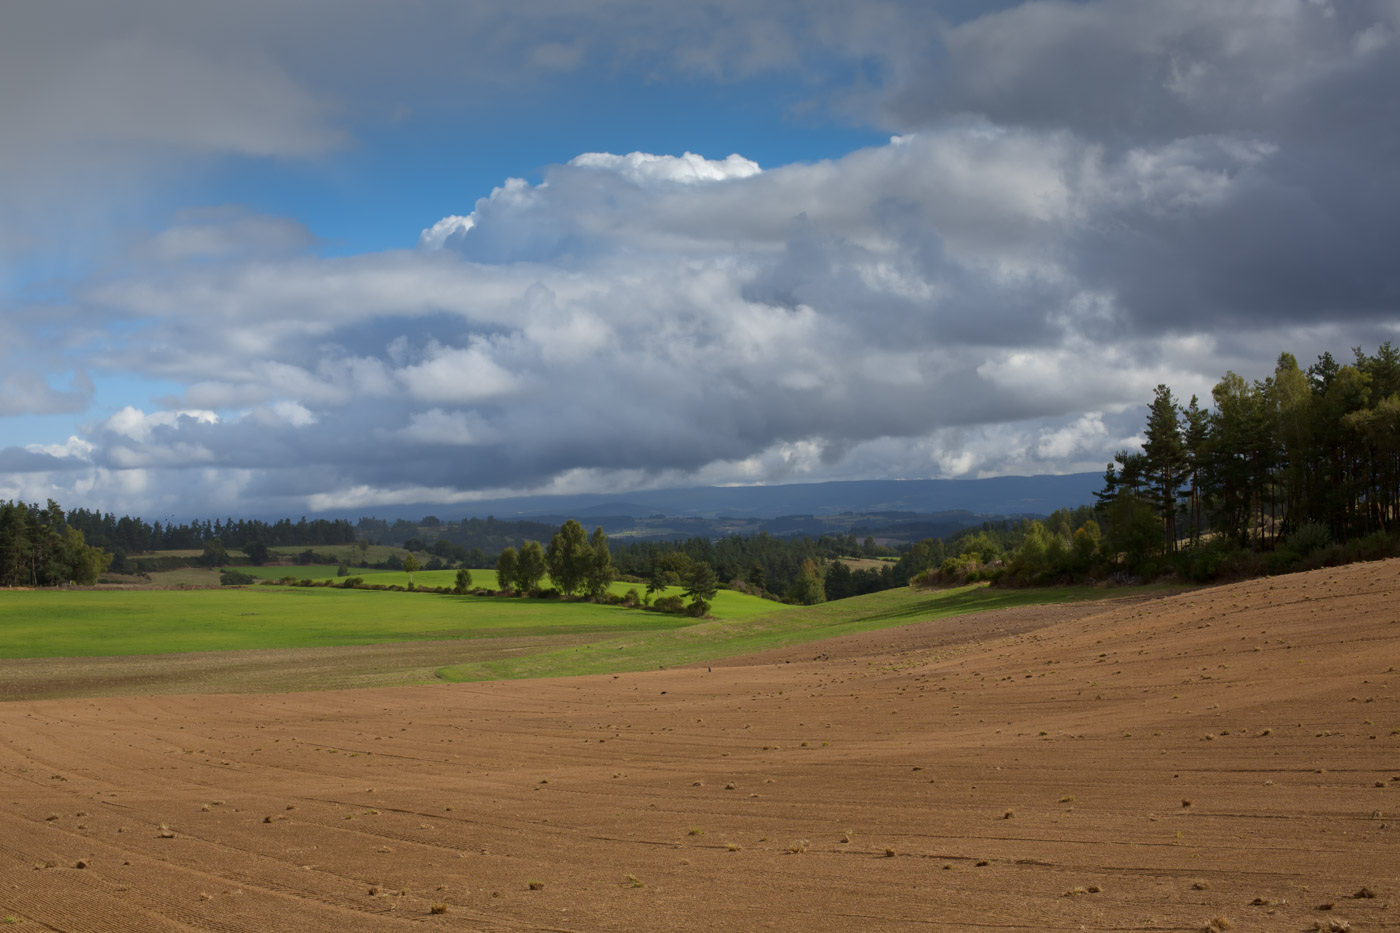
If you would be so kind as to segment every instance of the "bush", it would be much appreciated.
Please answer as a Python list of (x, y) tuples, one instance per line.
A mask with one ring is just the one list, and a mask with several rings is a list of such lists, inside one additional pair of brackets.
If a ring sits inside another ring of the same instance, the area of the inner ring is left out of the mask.
[(695, 618), (699, 618), (704, 616), (709, 612), (710, 604), (704, 600), (697, 597), (688, 604), (684, 610), (685, 615)]
[(917, 573), (910, 581), (910, 586), (919, 589), (926, 589), (935, 587), (941, 583), (940, 572), (936, 569), (930, 568)]
[(364, 583), (364, 577), (353, 576), (355, 577), (347, 577), (341, 580), (339, 584), (340, 588), (353, 589)]
[(1265, 564), (1266, 572), (1270, 575), (1286, 574), (1294, 571), (1300, 560), (1300, 555), (1287, 547), (1280, 547), (1265, 556)]
[(1332, 545), (1331, 533), (1327, 526), (1319, 522), (1306, 522), (1301, 525), (1288, 536), (1283, 542), (1285, 546), (1299, 557), (1307, 557), (1318, 551), (1324, 550)]
[(1216, 579), (1225, 580), (1239, 580), (1253, 578), (1264, 575), (1266, 564), (1264, 556), (1255, 552), (1237, 548), (1229, 551), (1223, 556), (1218, 566)]
[(642, 600), (638, 590), (634, 587), (629, 589), (621, 599), (621, 604), (630, 608), (636, 608), (641, 605)]
[(685, 607), (683, 599), (678, 595), (673, 594), (657, 598), (654, 602), (652, 608), (656, 611), (665, 613), (678, 614), (683, 612)]
[(220, 576), (220, 584), (224, 586), (236, 586), (251, 585), (258, 582), (257, 578), (252, 575), (238, 571), (228, 570), (224, 570)]

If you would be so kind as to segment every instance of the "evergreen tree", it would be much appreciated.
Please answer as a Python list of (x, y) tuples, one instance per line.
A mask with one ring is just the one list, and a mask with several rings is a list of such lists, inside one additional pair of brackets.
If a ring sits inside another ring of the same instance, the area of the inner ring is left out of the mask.
[(698, 609), (696, 615), (701, 615), (707, 610), (718, 589), (718, 581), (714, 570), (707, 562), (697, 561), (692, 564), (683, 580), (684, 589), (682, 596), (691, 600), (691, 605)]
[(1144, 432), (1146, 439), (1144, 446), (1145, 471), (1149, 484), (1149, 497), (1161, 517), (1166, 551), (1171, 554), (1176, 548), (1176, 516), (1178, 495), (1187, 462), (1181, 431), (1179, 409), (1168, 386), (1158, 384), (1156, 389)]
[(1186, 458), (1187, 481), (1189, 485), (1188, 504), (1188, 524), (1190, 540), (1193, 545), (1199, 543), (1203, 519), (1200, 484), (1209, 430), (1209, 413), (1200, 407), (1197, 396), (1193, 395), (1184, 412), (1183, 442)]

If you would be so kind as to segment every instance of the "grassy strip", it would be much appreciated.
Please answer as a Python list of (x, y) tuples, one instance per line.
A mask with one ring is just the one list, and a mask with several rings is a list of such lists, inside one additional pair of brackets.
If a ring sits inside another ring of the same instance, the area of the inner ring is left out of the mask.
[(440, 669), (437, 676), (451, 682), (623, 672), (700, 662), (934, 619), (1019, 606), (1055, 604), (1148, 592), (1149, 588), (1105, 590), (1087, 587), (1005, 590), (978, 584), (934, 592), (900, 588), (815, 606), (790, 609), (740, 621), (719, 621), (661, 631), (635, 633), (580, 645), (499, 660), (465, 663)]
[[(731, 590), (720, 590), (711, 604), (711, 614), (720, 619), (745, 619), (775, 612), (781, 605), (777, 603)], [(324, 565), (243, 567), (230, 568), (266, 580), (277, 580), (287, 577), (316, 580), (337, 579), (337, 567)], [(408, 586), (409, 574), (399, 571), (352, 568), (350, 576), (362, 577), (366, 584)], [(457, 570), (415, 571), (413, 581), (419, 587), (455, 587)], [(473, 588), (499, 589), (496, 570), (472, 569)], [(619, 582), (610, 583), (609, 591), (621, 597), (631, 588), (644, 595), (646, 584)], [(683, 587), (674, 586), (664, 589), (658, 596), (681, 595)], [(540, 586), (548, 589), (552, 584), (547, 574)]]

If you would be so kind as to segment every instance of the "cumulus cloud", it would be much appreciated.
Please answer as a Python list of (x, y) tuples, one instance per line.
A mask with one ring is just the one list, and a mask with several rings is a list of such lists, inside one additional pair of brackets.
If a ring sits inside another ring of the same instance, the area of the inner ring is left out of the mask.
[[(729, 80), (771, 70), (805, 74), (814, 54), (878, 60), (880, 80), (846, 88), (826, 102), (898, 133), (887, 142), (829, 160), (762, 167), (742, 155), (589, 152), (544, 169), (537, 183), (516, 177), (424, 221), (416, 249), (322, 259), (305, 252), (310, 237), (297, 223), (230, 209), (184, 215), (136, 251), (145, 262), (89, 284), (70, 310), (73, 354), (91, 368), (140, 372), (184, 387), (154, 412), (127, 407), (83, 432), (84, 451), (8, 453), (30, 491), (47, 482), (149, 503), (240, 500), (262, 508), (356, 508), (423, 501), (460, 502), (516, 491), (618, 490), (659, 484), (1099, 470), (1115, 449), (1136, 444), (1142, 406), (1159, 381), (1201, 396), (1227, 367), (1259, 375), (1282, 348), (1308, 354), (1396, 337), (1400, 184), (1397, 168), (1400, 7), (1386, 0), (1144, 4), (1042, 0), (955, 21), (928, 16), (923, 4), (733, 5), (734, 34), (693, 39), (680, 28), (694, 13), (636, 9), (637, 23), (666, 19), (656, 38), (603, 46), (595, 32), (531, 36), (539, 67), (567, 71), (600, 56)], [(16, 368), (3, 398), (25, 411), (61, 410), (86, 400)], [(522, 18), (548, 10), (577, 26), (580, 13), (527, 2)], [(91, 463), (87, 471), (46, 470), (47, 458)], [(328, 132), (325, 111), (312, 108), (308, 132)], [(281, 146), (334, 146), (332, 134)]]
[(710, 160), (688, 151), (679, 157), (638, 152), (619, 156), (609, 153), (584, 153), (570, 160), (569, 165), (579, 167), (594, 168), (613, 173), (637, 184), (661, 183), (697, 184), (737, 178), (745, 178), (761, 173), (758, 163), (733, 153), (723, 160)]

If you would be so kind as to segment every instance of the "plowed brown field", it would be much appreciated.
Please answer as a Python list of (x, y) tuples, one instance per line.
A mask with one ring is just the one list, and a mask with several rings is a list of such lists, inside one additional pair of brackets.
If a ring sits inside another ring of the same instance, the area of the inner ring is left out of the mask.
[(932, 622), (697, 668), (587, 678), (278, 695), (160, 696), (0, 704), (0, 913), (25, 930), (614, 930), (1201, 930), (1213, 921), (1237, 930), (1400, 929), (1400, 561), (1263, 580), (1136, 603), (1015, 611), (1014, 625), (993, 619)]

